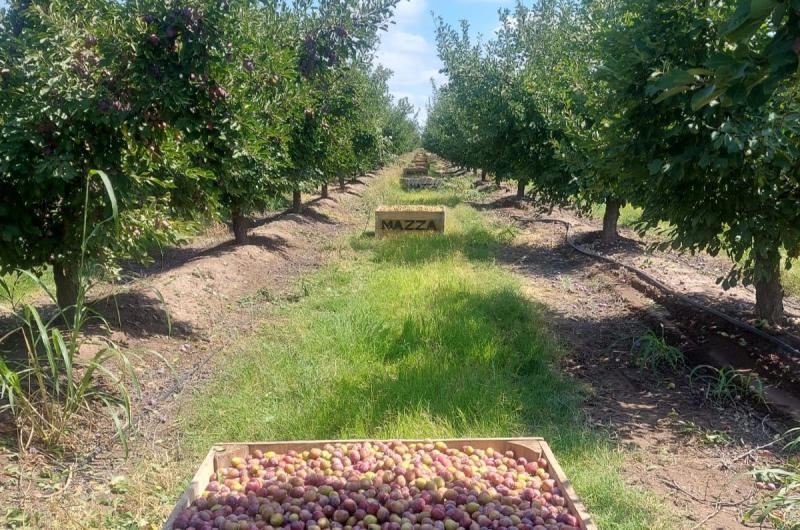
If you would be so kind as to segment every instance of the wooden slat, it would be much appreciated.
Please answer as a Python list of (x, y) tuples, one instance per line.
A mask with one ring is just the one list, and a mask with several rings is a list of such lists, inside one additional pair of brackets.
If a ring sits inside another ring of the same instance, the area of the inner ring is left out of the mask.
[(171, 530), (176, 519), (181, 512), (192, 504), (205, 490), (210, 481), (211, 476), (216, 472), (216, 457), (218, 452), (228, 450), (225, 448), (216, 446), (211, 449), (202, 462), (189, 485), (179, 500), (163, 527), (164, 530)]
[(446, 211), (443, 207), (424, 207), (402, 206), (387, 207), (383, 206), (375, 210), (375, 232), (378, 237), (383, 237), (390, 234), (415, 233), (443, 233), (445, 229)]
[(351, 440), (321, 440), (231, 443), (224, 443), (213, 446), (201, 464), (191, 483), (178, 502), (161, 530), (172, 530), (172, 525), (179, 514), (204, 492), (212, 476), (218, 469), (229, 466), (232, 457), (244, 457), (256, 450), (271, 451), (280, 454), (292, 450), (300, 452), (327, 444), (373, 442), (378, 441), (399, 441), (405, 443), (426, 443), (440, 441), (451, 447), (460, 449), (467, 445), (483, 450), (490, 448), (503, 452), (510, 451), (529, 460), (545, 459), (549, 466), (548, 472), (560, 488), (570, 510), (579, 518), (581, 530), (598, 530), (584, 506), (580, 501), (550, 448), (543, 438), (479, 438), (475, 439), (444, 439), (440, 440), (420, 439), (388, 440), (361, 439)]
[(523, 457), (530, 461), (536, 461), (543, 456), (541, 446), (544, 440), (536, 439), (532, 439), (528, 440), (513, 441), (509, 442), (510, 450), (514, 452), (516, 457)]
[(572, 486), (571, 482), (567, 477), (549, 446), (546, 442), (542, 441), (541, 448), (545, 459), (548, 463), (550, 469), (548, 471), (551, 476), (555, 479), (561, 490), (561, 492), (573, 514), (577, 515), (581, 525), (581, 530), (597, 530), (596, 526), (592, 521), (585, 507), (579, 499)]

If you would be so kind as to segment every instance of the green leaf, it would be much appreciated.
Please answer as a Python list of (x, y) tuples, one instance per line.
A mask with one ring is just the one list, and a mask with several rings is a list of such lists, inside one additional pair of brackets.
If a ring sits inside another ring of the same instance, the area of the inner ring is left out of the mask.
[(114, 192), (113, 187), (109, 178), (105, 172), (100, 170), (91, 170), (90, 173), (91, 176), (97, 175), (101, 180), (105, 188), (108, 197), (111, 204), (112, 212), (113, 217), (115, 220), (119, 218), (118, 211), (118, 207), (115, 193)]
[(721, 91), (718, 91), (716, 85), (711, 84), (695, 92), (691, 100), (691, 107), (693, 111), (696, 111), (703, 107), (715, 99)]
[(753, 35), (780, 3), (776, 0), (741, 0), (734, 15), (724, 27), (723, 32), (727, 39), (734, 42), (741, 41), (748, 38)]
[(659, 103), (673, 96), (678, 94), (683, 93), (691, 89), (691, 87), (687, 85), (680, 86), (676, 86), (662, 92), (654, 101), (655, 103)]
[(663, 161), (659, 159), (651, 161), (648, 165), (650, 175), (656, 175), (661, 171), (664, 166)]
[(659, 88), (664, 89), (668, 89), (678, 85), (689, 85), (693, 84), (697, 81), (695, 75), (686, 70), (678, 69), (673, 69), (657, 78), (655, 85)]
[(772, 14), (772, 25), (778, 26), (787, 12), (789, 7), (788, 2), (784, 2), (786, 1), (780, 3), (774, 10)]

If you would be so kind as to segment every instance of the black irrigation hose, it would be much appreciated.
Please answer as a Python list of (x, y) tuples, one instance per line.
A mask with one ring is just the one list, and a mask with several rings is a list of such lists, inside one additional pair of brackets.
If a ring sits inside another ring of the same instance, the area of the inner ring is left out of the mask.
[(572, 226), (569, 222), (557, 219), (529, 219), (517, 218), (532, 223), (539, 223), (560, 224), (566, 229), (565, 240), (574, 250), (582, 254), (628, 270), (644, 281), (686, 304), (717, 317), (732, 325), (768, 341), (794, 356), (800, 360), (800, 351), (782, 340), (762, 330), (733, 317), (723, 312), (699, 303), (687, 296), (674, 290), (654, 277), (639, 269), (593, 251), (585, 249), (574, 242), (571, 234)]

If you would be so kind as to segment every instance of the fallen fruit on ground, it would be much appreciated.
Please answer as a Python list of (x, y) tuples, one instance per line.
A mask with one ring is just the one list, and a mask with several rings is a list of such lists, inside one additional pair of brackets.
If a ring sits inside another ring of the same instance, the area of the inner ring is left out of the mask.
[(459, 450), (441, 443), (359, 442), (326, 445), (303, 452), (289, 451), (284, 454), (256, 451), (244, 458), (232, 458), (229, 467), (220, 469), (213, 475), (203, 495), (177, 517), (172, 528), (180, 530), (508, 530), (575, 530), (580, 522), (570, 511), (559, 487), (549, 474), (546, 460), (529, 461), (512, 453), (466, 447)]

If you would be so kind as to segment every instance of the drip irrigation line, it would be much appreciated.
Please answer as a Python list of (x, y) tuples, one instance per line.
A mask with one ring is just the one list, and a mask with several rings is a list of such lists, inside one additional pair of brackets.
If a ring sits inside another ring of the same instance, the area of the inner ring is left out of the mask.
[(637, 268), (614, 259), (605, 255), (586, 249), (575, 243), (571, 234), (572, 226), (569, 222), (558, 219), (529, 219), (518, 217), (516, 218), (527, 222), (534, 223), (561, 224), (565, 229), (565, 239), (571, 248), (583, 255), (612, 264), (633, 273), (642, 280), (686, 304), (721, 319), (734, 326), (771, 343), (800, 360), (800, 350), (780, 339), (758, 328), (716, 309), (701, 304), (685, 294), (679, 293), (651, 275)]

